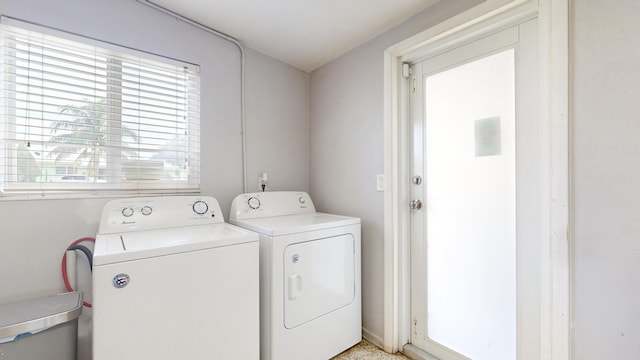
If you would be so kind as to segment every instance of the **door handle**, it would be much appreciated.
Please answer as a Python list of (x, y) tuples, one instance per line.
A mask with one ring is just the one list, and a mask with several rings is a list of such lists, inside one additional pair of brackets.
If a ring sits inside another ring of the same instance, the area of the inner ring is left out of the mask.
[(302, 282), (301, 275), (297, 274), (296, 274), (289, 276), (288, 281), (288, 294), (289, 300), (295, 300), (300, 294), (302, 290)]
[(422, 206), (422, 204), (421, 200), (417, 199), (415, 199), (410, 202), (410, 208), (414, 210), (420, 210)]

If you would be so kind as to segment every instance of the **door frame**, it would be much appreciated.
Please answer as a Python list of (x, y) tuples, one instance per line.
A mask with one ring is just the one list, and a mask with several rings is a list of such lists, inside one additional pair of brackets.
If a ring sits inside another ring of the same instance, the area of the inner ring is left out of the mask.
[(539, 118), (541, 133), (541, 209), (542, 229), (540, 257), (541, 270), (540, 318), (540, 358), (551, 360), (570, 360), (570, 324), (569, 189), (569, 65), (568, 50), (569, 28), (569, 0), (486, 0), (482, 4), (386, 49), (384, 56), (384, 191), (384, 226), (384, 324), (383, 347), (386, 352), (398, 352), (410, 341), (410, 282), (409, 163), (409, 132), (410, 120), (407, 101), (408, 80), (403, 77), (404, 63), (423, 59), (527, 18), (538, 17)]

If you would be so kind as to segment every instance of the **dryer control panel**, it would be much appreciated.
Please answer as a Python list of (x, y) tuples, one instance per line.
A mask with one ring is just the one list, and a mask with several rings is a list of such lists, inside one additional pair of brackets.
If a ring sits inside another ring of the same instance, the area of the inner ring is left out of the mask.
[(161, 197), (143, 197), (113, 200), (104, 205), (98, 234), (103, 234), (160, 229), (184, 226), (223, 223), (224, 219), (219, 203), (215, 198), (207, 196), (163, 196)]
[(316, 212), (314, 205), (310, 197), (306, 192), (284, 191), (275, 191), (273, 192), (265, 192), (247, 193), (239, 195), (233, 200), (230, 212), (230, 220), (236, 220), (289, 215), (312, 213)]

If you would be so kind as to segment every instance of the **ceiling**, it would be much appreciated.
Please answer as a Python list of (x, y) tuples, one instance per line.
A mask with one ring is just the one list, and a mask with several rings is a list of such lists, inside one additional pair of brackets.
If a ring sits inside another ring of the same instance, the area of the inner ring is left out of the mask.
[(151, 2), (199, 23), (231, 36), (248, 46), (305, 71), (310, 72), (365, 42), (399, 24), (441, 0), (178, 0), (151, 0)]

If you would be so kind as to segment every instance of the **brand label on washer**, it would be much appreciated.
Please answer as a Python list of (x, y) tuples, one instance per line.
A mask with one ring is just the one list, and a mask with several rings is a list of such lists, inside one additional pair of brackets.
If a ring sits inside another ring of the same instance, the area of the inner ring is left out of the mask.
[(130, 277), (129, 275), (124, 273), (120, 273), (115, 276), (112, 280), (113, 286), (117, 288), (123, 288), (128, 285), (130, 281)]
[(294, 254), (293, 256), (292, 254), (292, 259), (291, 259), (294, 264), (298, 262), (300, 258), (300, 255), (298, 254)]

